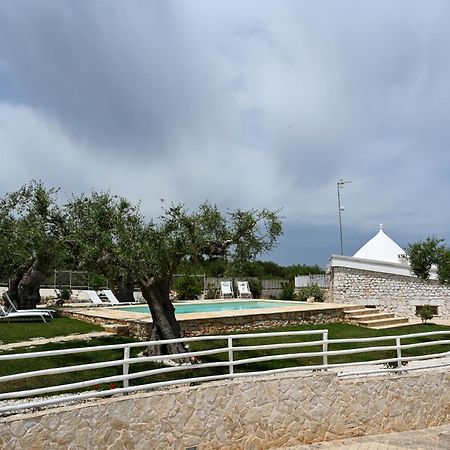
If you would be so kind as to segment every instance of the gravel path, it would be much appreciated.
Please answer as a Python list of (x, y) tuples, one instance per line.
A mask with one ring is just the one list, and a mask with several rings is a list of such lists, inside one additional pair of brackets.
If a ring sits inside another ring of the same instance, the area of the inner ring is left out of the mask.
[(43, 345), (51, 343), (60, 343), (79, 340), (88, 341), (92, 339), (97, 338), (114, 336), (117, 334), (109, 332), (104, 331), (100, 332), (96, 332), (75, 334), (64, 336), (57, 336), (50, 338), (36, 337), (26, 341), (12, 343), (8, 344), (4, 344), (0, 345), (0, 351), (8, 351), (13, 350), (18, 348), (27, 347), (31, 348), (39, 345)]

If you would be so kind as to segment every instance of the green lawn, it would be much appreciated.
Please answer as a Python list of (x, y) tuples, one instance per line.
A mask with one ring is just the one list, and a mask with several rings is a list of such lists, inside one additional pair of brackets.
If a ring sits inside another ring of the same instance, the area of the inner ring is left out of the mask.
[(10, 343), (24, 341), (39, 337), (48, 338), (56, 336), (64, 336), (76, 333), (85, 333), (97, 331), (102, 331), (102, 326), (92, 324), (82, 321), (63, 317), (50, 320), (45, 323), (41, 321), (27, 321), (29, 320), (5, 322), (3, 319), (0, 323), (0, 342), (5, 344)]
[[(94, 353), (89, 353), (13, 361), (5, 361), (0, 364), (0, 376), (20, 372), (72, 365), (97, 362), (122, 358), (123, 350), (110, 350)], [(353, 338), (408, 334), (432, 331), (450, 331), (450, 327), (431, 325), (415, 325), (387, 330), (372, 330), (348, 324), (330, 324), (326, 325), (307, 325), (266, 330), (266, 332), (329, 329), (329, 339)], [(0, 383), (0, 392), (5, 392), (68, 383), (106, 376), (118, 375), (122, 373), (122, 366), (117, 367), (34, 378)], [(277, 361), (254, 363), (235, 367), (235, 372), (268, 370), (284, 367), (321, 364), (322, 357), (306, 357)], [(131, 385), (197, 376), (214, 375), (227, 373), (228, 367), (196, 370), (187, 370), (138, 379), (130, 382)], [(16, 353), (112, 344), (132, 342), (133, 338), (113, 337), (115, 338), (95, 339), (89, 342), (73, 342), (61, 344), (50, 344), (32, 349), (14, 351)], [(233, 345), (256, 345), (285, 342), (299, 342), (321, 340), (321, 335), (271, 338), (235, 339)], [(329, 357), (329, 363), (341, 362), (364, 361), (395, 357), (394, 351), (378, 351), (371, 353)], [(283, 352), (287, 353), (321, 351), (322, 345), (296, 349), (235, 352), (234, 356), (235, 360)], [(403, 354), (410, 355), (449, 351), (450, 345), (425, 347), (407, 351)], [(339, 344), (328, 345), (330, 350), (380, 345), (392, 345), (394, 341), (384, 341), (379, 343)], [(197, 351), (226, 346), (225, 341), (191, 343), (192, 350)], [(162, 367), (155, 363), (138, 363), (130, 366), (130, 373)], [(200, 358), (204, 362), (227, 361), (227, 353)], [(450, 338), (450, 334), (441, 336), (420, 339), (416, 338), (406, 340), (405, 343), (420, 342)], [(134, 357), (143, 350), (143, 347), (131, 350)], [(96, 386), (97, 390), (108, 386)], [(115, 383), (120, 388), (122, 383)]]
[[(414, 325), (386, 330), (374, 330), (349, 324), (329, 324), (325, 325), (306, 325), (269, 329), (265, 332), (315, 330), (328, 329), (328, 339), (342, 339), (376, 337), (420, 333), (435, 331), (449, 331), (448, 335), (426, 337), (422, 338), (403, 339), (401, 344), (407, 344), (438, 340), (450, 339), (450, 327), (427, 324)], [(313, 356), (286, 360), (254, 363), (235, 367), (235, 372), (269, 370), (284, 367), (290, 367), (308, 365), (322, 365), (322, 356)], [(395, 350), (344, 355), (328, 356), (328, 364), (393, 358), (397, 356)], [(260, 345), (285, 342), (294, 342), (317, 341), (321, 340), (321, 335), (271, 338), (235, 339), (233, 346)], [(308, 347), (271, 350), (258, 350), (235, 352), (233, 359), (237, 360), (279, 353), (301, 353), (322, 351), (322, 345)], [(328, 350), (340, 350), (356, 348), (395, 345), (394, 339), (378, 342), (330, 344)], [(401, 355), (412, 356), (449, 351), (450, 345), (436, 345), (412, 349), (404, 350)], [(194, 343), (191, 347), (195, 350), (202, 350), (219, 346), (219, 341), (211, 341), (206, 343)], [(203, 361), (213, 361), (226, 360), (228, 355), (215, 355), (207, 357), (202, 357)]]

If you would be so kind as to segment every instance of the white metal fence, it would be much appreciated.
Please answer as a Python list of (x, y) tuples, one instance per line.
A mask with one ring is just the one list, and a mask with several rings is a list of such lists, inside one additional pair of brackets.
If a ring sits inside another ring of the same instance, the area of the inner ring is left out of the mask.
[(294, 281), (295, 285), (295, 288), (299, 288), (308, 286), (313, 285), (317, 285), (322, 288), (329, 288), (330, 286), (331, 279), (330, 275), (320, 274), (309, 274), (311, 275), (296, 276)]
[[(0, 364), (4, 367), (10, 361), (116, 350), (123, 352), (122, 358), (113, 360), (17, 373), (0, 377), (0, 384), (29, 378), (116, 367), (121, 367), (121, 374), (94, 378), (85, 381), (0, 393), (0, 413), (4, 413), (72, 401), (152, 389), (180, 384), (193, 383), (295, 371), (316, 370), (324, 370), (357, 366), (355, 371), (340, 372), (338, 376), (345, 376), (407, 371), (427, 368), (449, 366), (447, 362), (437, 365), (431, 362), (427, 362), (419, 367), (404, 367), (406, 362), (446, 357), (450, 355), (450, 339), (425, 340), (430, 337), (450, 335), (449, 331), (440, 331), (393, 336), (341, 339), (328, 339), (328, 330), (302, 331), (192, 337), (161, 341), (141, 342), (26, 353), (0, 355)], [(182, 342), (187, 345), (200, 341), (215, 341), (224, 342), (221, 346), (206, 350), (163, 356), (131, 356), (131, 349)], [(193, 372), (210, 368), (224, 368), (226, 373), (190, 377), (153, 382), (131, 386), (130, 381), (152, 376), (186, 371)], [(265, 370), (242, 370), (242, 366), (270, 361), (287, 360), (316, 357), (321, 362), (310, 365), (297, 365)], [(329, 363), (329, 357), (343, 355), (362, 354), (391, 350), (395, 356), (387, 358), (343, 363)], [(320, 339), (295, 342), (274, 343), (262, 345), (237, 345), (237, 341), (255, 338), (264, 338), (301, 336), (316, 336)], [(161, 364), (156, 368), (129, 373), (133, 364), (178, 360), (185, 361), (196, 358), (197, 363), (168, 366)], [(314, 346), (321, 349), (308, 352), (278, 353), (262, 356), (241, 357), (245, 352), (304, 348)], [(82, 390), (106, 383), (122, 382), (122, 387), (100, 390), (90, 390), (62, 396), (47, 398), (40, 398), (35, 396), (61, 394), (68, 391)], [(404, 355), (404, 349), (440, 346), (441, 352), (411, 356)], [(387, 342), (387, 344), (346, 349), (330, 350), (330, 346), (337, 344), (367, 344)], [(200, 362), (197, 358), (222, 354), (225, 360), (209, 362)], [(408, 344), (403, 341), (416, 337), (423, 341)], [(383, 368), (372, 367), (381, 364), (390, 365)], [(363, 371), (360, 366), (372, 366)], [(235, 371), (240, 365), (241, 372)]]

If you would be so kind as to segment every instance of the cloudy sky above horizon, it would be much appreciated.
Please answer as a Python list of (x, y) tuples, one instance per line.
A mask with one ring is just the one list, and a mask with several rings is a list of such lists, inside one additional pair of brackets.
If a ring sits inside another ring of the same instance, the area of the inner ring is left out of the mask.
[(159, 215), (161, 198), (194, 207), (207, 199), (223, 208), (283, 208), (286, 230), (276, 250), (265, 257), (283, 264), (300, 263), (326, 264), (330, 254), (339, 252), (336, 182), (339, 177), (353, 181), (342, 189), (344, 254), (352, 254), (378, 231), (378, 224), (383, 222), (385, 232), (401, 245), (431, 235), (449, 239), (450, 150), (450, 3), (446, 1), (282, 1), (246, 0), (136, 1), (66, 0), (40, 1), (0, 0), (0, 196), (35, 178), (51, 186), (59, 186), (63, 197), (96, 189), (107, 190), (140, 202), (146, 216)]

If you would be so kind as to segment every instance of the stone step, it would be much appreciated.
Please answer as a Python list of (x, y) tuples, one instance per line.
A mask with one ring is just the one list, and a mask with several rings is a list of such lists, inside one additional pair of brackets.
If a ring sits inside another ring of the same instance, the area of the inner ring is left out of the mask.
[(391, 318), (381, 319), (377, 319), (361, 322), (360, 320), (358, 323), (363, 326), (370, 327), (368, 328), (377, 327), (382, 327), (386, 328), (391, 327), (395, 327), (401, 325), (405, 325), (409, 323), (409, 319), (405, 318), (398, 318), (395, 317)]
[(394, 314), (390, 313), (371, 313), (373, 314), (368, 313), (370, 314), (352, 315), (347, 316), (350, 320), (359, 321), (357, 322), (363, 323), (367, 321), (379, 319), (394, 318)]
[(366, 309), (363, 306), (359, 305), (347, 305), (344, 307), (344, 311), (345, 313), (350, 312), (356, 310)]
[(129, 327), (128, 325), (118, 324), (102, 324), (103, 329), (108, 332), (111, 333), (115, 334), (119, 336), (127, 336), (129, 333)]
[(379, 310), (374, 308), (363, 308), (365, 309), (360, 309), (349, 311), (344, 311), (347, 317), (348, 316), (350, 315), (353, 316), (371, 315), (379, 313)]

